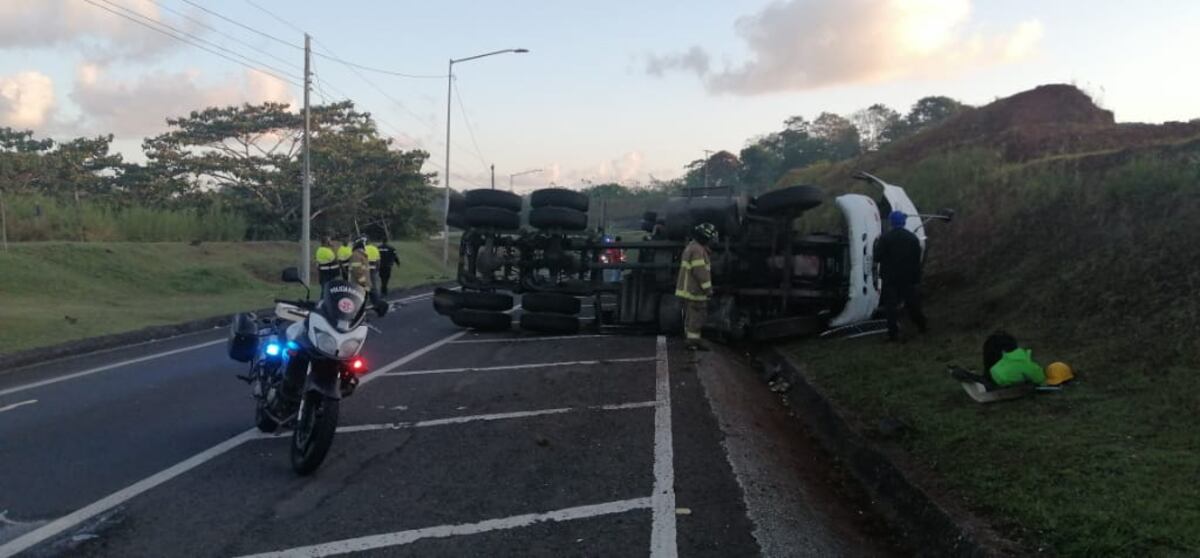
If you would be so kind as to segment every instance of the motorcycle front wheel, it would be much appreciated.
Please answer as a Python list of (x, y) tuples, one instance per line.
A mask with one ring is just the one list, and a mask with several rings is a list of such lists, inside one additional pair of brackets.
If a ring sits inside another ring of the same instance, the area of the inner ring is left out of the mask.
[(332, 443), (338, 425), (339, 401), (326, 397), (315, 390), (304, 394), (304, 401), (293, 432), (291, 448), (291, 461), (294, 471), (300, 475), (308, 475), (315, 471), (324, 460)]

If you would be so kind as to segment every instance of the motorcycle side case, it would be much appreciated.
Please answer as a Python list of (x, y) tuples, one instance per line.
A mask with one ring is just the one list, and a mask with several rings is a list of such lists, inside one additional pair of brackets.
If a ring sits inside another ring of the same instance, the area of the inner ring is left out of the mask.
[(227, 350), (230, 358), (239, 362), (250, 362), (254, 357), (258, 348), (258, 327), (257, 318), (254, 313), (240, 313), (233, 316), (230, 328), (230, 334), (227, 344)]

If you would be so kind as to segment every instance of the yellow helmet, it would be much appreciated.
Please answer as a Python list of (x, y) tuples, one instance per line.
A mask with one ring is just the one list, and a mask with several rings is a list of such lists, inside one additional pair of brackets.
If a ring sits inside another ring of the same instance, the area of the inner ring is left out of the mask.
[(1046, 382), (1047, 385), (1059, 385), (1068, 381), (1074, 378), (1073, 372), (1070, 366), (1062, 362), (1055, 362), (1048, 365), (1045, 370)]

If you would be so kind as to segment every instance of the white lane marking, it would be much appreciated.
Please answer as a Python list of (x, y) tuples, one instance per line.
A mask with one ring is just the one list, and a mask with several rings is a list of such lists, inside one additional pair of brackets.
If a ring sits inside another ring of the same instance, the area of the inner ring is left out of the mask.
[(565, 361), (511, 365), (506, 365), (487, 367), (469, 367), (419, 370), (390, 372), (382, 375), (391, 376), (409, 376), (469, 372), (483, 372), (517, 370), (536, 368), (572, 366), (586, 366), (604, 364), (616, 364), (646, 362), (654, 361), (656, 357), (635, 357), (633, 358), (626, 358), (595, 360)]
[(526, 342), (549, 341), (570, 339), (571, 340), (593, 338), (605, 338), (621, 337), (621, 336), (602, 334), (589, 334), (587, 335), (567, 335), (559, 336), (525, 337), (495, 338), (464, 339), (453, 342), (459, 344), (492, 343)]
[(467, 524), (446, 525), (360, 537), (273, 552), (250, 555), (241, 558), (272, 558), (321, 557), (365, 551), (408, 544), (423, 539), (470, 535), (493, 531), (520, 528), (547, 521), (560, 522), (617, 514), (648, 508), (651, 502), (649, 498), (638, 498), (581, 506), (540, 513), (525, 514)]
[[(337, 433), (341, 434), (387, 430), (395, 430), (441, 426), (474, 422), (504, 420), (562, 414), (591, 410), (596, 411), (614, 411), (654, 407), (657, 403), (653, 401), (643, 401), (630, 403), (599, 405), (583, 407), (570, 407), (465, 416), (452, 417), (411, 422), (403, 422), (342, 426), (337, 429)], [(258, 437), (264, 439), (281, 438), (291, 434), (263, 434)]]
[(0, 396), (6, 395), (78, 378), (121, 367), (177, 354), (224, 343), (226, 339), (221, 339), (148, 355), (74, 373), (2, 390), (0, 390)]
[(654, 486), (652, 498), (652, 529), (650, 545), (650, 554), (652, 558), (673, 558), (678, 556), (676, 533), (676, 507), (674, 487), (673, 452), (669, 367), (666, 338), (658, 335), (656, 347), (656, 389), (654, 457)]
[(36, 404), (39, 401), (36, 399), (28, 400), (11, 404), (0, 408), (0, 413), (7, 412), (26, 405)]
[[(227, 452), (245, 442), (256, 438), (260, 432), (252, 428), (168, 468), (109, 495), (97, 501), (8, 542), (0, 546), (0, 558), (8, 558), (62, 533), (141, 494), (189, 471), (194, 468)], [(360, 383), (364, 384), (376, 377), (379, 372), (384, 372), (407, 363), (464, 335), (465, 331), (452, 334), (388, 364), (373, 375), (364, 376)]]

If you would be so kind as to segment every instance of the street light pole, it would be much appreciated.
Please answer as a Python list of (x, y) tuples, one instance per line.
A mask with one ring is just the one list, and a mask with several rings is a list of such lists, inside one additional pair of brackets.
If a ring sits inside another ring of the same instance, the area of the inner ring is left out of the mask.
[(450, 161), (451, 139), (451, 114), (453, 83), (453, 68), (454, 64), (478, 59), (489, 56), (508, 53), (528, 53), (528, 49), (520, 48), (504, 49), (459, 59), (449, 59), (447, 75), (447, 105), (445, 157), (445, 165), (444, 170), (445, 176), (443, 181), (445, 186), (444, 197), (444, 209), (443, 218), (444, 228), (443, 251), (443, 269), (445, 273), (449, 273), (448, 265), (449, 247), (449, 226), (447, 222), (450, 205)]
[(311, 79), (311, 38), (306, 32), (305, 37), (304, 94), (303, 167), (302, 218), (302, 231), (301, 248), (303, 252), (302, 259), (302, 279), (306, 285), (312, 284), (310, 275), (312, 254), (311, 247), (311, 183), (310, 160), (310, 101)]
[(532, 169), (516, 173), (510, 174), (509, 176), (510, 188), (510, 192), (514, 190), (514, 177), (521, 176), (529, 174), (542, 172), (543, 169), (537, 168), (539, 169)]

